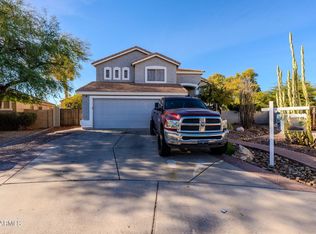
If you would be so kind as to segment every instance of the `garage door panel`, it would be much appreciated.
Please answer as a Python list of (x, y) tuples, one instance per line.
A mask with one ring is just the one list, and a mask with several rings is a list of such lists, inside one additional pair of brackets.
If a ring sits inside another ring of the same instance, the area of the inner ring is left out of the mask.
[(94, 99), (93, 116), (94, 128), (101, 128), (105, 129), (114, 128), (148, 128), (150, 119), (151, 112), (154, 106), (154, 104), (158, 100), (150, 99)]

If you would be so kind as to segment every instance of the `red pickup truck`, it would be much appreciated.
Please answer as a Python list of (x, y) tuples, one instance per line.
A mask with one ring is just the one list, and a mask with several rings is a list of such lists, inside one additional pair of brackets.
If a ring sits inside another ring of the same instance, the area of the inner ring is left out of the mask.
[(158, 135), (158, 148), (160, 156), (166, 156), (170, 155), (171, 148), (197, 148), (206, 147), (219, 153), (225, 152), (227, 147), (227, 135), (228, 131), (218, 112), (209, 110), (205, 104), (200, 99), (191, 97), (164, 97), (157, 103), (156, 103), (151, 115), (150, 126), (150, 131), (151, 135)]

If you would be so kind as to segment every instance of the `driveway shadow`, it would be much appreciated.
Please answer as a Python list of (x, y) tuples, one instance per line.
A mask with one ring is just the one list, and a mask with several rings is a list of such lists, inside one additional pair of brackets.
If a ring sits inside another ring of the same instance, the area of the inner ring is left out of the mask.
[(130, 180), (161, 181), (193, 182), (200, 183), (217, 183), (254, 186), (267, 187), (275, 187), (272, 183), (256, 177), (251, 174), (220, 160), (219, 156), (203, 151), (184, 152), (179, 150), (172, 153), (172, 156), (164, 158), (159, 156), (157, 150), (157, 138), (141, 132), (136, 133), (132, 132), (123, 133), (119, 131), (89, 130), (91, 131), (82, 131), (71, 134), (50, 142), (42, 147), (41, 155), (32, 161), (22, 170), (10, 179), (7, 183), (71, 180), (113, 180), (117, 179)]
[(31, 182), (40, 181), (76, 180), (85, 179), (118, 179), (115, 161), (113, 155), (113, 146), (120, 136), (119, 134), (111, 134), (99, 132), (87, 131), (81, 131), (83, 132), (74, 133), (51, 142), (43, 147), (41, 155), (32, 161), (22, 170), (8, 181), (10, 183)]
[(157, 140), (155, 136), (140, 134), (135, 134), (127, 133), (122, 136), (115, 146), (114, 151), (120, 173), (120, 177), (123, 179), (146, 180), (172, 181), (185, 182), (189, 181), (203, 183), (217, 183), (252, 186), (269, 187), (278, 188), (278, 186), (250, 173), (248, 173), (239, 168), (225, 162), (221, 160), (220, 155), (213, 155), (204, 150), (196, 150), (191, 152), (176, 150), (172, 151), (172, 155), (164, 158), (159, 156), (157, 149)]

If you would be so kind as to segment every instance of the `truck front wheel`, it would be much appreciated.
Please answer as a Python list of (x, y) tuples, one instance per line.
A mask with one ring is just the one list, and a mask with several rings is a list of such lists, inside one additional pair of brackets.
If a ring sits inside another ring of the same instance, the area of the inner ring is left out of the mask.
[(229, 144), (225, 143), (223, 146), (215, 148), (212, 148), (211, 151), (213, 153), (221, 154), (225, 153), (227, 149), (227, 145)]
[(161, 157), (165, 157), (170, 155), (171, 148), (170, 150), (170, 148), (167, 144), (165, 140), (164, 135), (165, 134), (161, 133), (159, 134), (158, 135), (158, 152)]

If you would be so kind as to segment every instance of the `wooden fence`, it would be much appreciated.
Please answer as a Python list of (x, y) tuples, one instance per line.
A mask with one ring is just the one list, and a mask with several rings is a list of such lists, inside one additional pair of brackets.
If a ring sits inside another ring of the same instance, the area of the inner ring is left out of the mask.
[(82, 113), (81, 109), (60, 109), (60, 126), (80, 126), (80, 122), (82, 115)]
[(316, 106), (312, 106), (314, 107), (311, 107), (311, 118), (312, 126), (312, 130), (316, 130)]
[(53, 109), (45, 110), (29, 110), (25, 109), (24, 112), (28, 112), (35, 113), (37, 116), (35, 123), (30, 126), (29, 128), (32, 129), (40, 129), (49, 128), (53, 127), (54, 123), (54, 111)]

